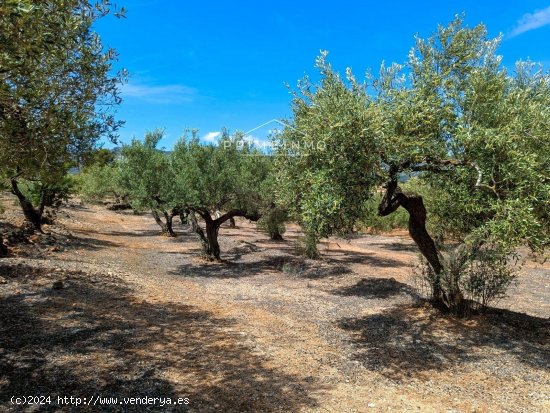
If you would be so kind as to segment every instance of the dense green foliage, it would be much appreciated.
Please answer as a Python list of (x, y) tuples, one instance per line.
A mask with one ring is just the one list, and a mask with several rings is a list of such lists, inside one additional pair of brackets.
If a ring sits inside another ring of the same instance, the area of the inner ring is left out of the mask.
[(156, 147), (163, 136), (163, 131), (157, 130), (146, 134), (143, 141), (133, 139), (130, 145), (122, 147), (122, 159), (120, 163), (121, 184), (129, 195), (132, 204), (135, 209), (169, 209), (174, 206), (173, 184), (175, 177), (168, 156)]
[(116, 155), (114, 151), (104, 148), (100, 148), (84, 153), (81, 157), (81, 163), (84, 168), (88, 168), (92, 166), (101, 166), (110, 165), (114, 163), (116, 158)]
[[(219, 260), (218, 230), (223, 222), (238, 216), (259, 222), (258, 227), (275, 239), (281, 239), (286, 219), (296, 219), (304, 230), (303, 253), (316, 258), (319, 239), (364, 228), (376, 231), (406, 226), (427, 262), (423, 272), (430, 283), (433, 296), (449, 307), (462, 303), (465, 294), (484, 303), (501, 296), (514, 276), (506, 267), (513, 249), (525, 243), (539, 253), (550, 244), (550, 76), (531, 62), (518, 62), (513, 73), (503, 66), (497, 51), (500, 39), (489, 39), (484, 25), (468, 28), (459, 17), (427, 39), (417, 39), (404, 64), (382, 65), (378, 74), (359, 82), (348, 68), (344, 77), (333, 70), (324, 51), (316, 62), (321, 76), (317, 83), (305, 78), (293, 94), (291, 123), (277, 139), (274, 159), (251, 146), (242, 134), (223, 133), (217, 145), (202, 145), (195, 132), (183, 136), (170, 153), (158, 147), (163, 134), (159, 129), (122, 147), (120, 160), (109, 149), (94, 149), (101, 136), (114, 140), (120, 124), (113, 116), (113, 107), (119, 103), (118, 86), (126, 74), (111, 74), (115, 51), (104, 49), (92, 25), (113, 10), (107, 0), (95, 4), (82, 0), (5, 0), (0, 6), (0, 178), (10, 184), (28, 220), (39, 230), (44, 207), (65, 200), (76, 183), (66, 172), (71, 165), (84, 166), (76, 181), (81, 196), (91, 201), (111, 197), (118, 203), (130, 202), (134, 210), (150, 210), (164, 233), (174, 236), (172, 217), (187, 215), (208, 256)], [(433, 238), (458, 240), (459, 248), (442, 254)], [(202, 218), (204, 231), (195, 216)]]
[(200, 144), (198, 137), (183, 138), (175, 145), (172, 155), (172, 167), (176, 176), (174, 184), (177, 202), (188, 207), (209, 210), (238, 210), (251, 215), (258, 214), (262, 198), (261, 194), (262, 184), (269, 174), (270, 168), (270, 159), (264, 156), (260, 152), (245, 144), (242, 136), (238, 134), (231, 136), (225, 131), (217, 146)]
[(66, 164), (72, 162), (75, 154), (90, 149), (98, 138), (103, 135), (112, 136), (118, 125), (109, 110), (119, 100), (117, 86), (121, 80), (119, 76), (112, 77), (109, 73), (115, 54), (113, 50), (104, 50), (98, 36), (92, 29), (93, 22), (110, 11), (108, 6), (95, 7), (86, 1), (78, 0), (66, 1), (57, 0), (39, 1), (11, 0), (0, 5), (0, 68), (0, 149), (2, 168), (5, 173), (31, 178), (52, 179), (57, 170), (64, 175)]
[(36, 205), (40, 203), (42, 197), (46, 198), (43, 201), (45, 206), (58, 208), (63, 201), (68, 201), (69, 196), (75, 191), (76, 183), (75, 178), (70, 175), (65, 175), (65, 176), (53, 183), (47, 183), (40, 181), (22, 181), (20, 185), (21, 190), (25, 193), (27, 197), (32, 203)]
[[(286, 216), (283, 211), (275, 209), (271, 158), (266, 156), (245, 142), (241, 134), (231, 136), (225, 131), (218, 145), (202, 145), (194, 132), (181, 138), (170, 153), (157, 147), (164, 134), (161, 130), (147, 133), (142, 141), (135, 139), (128, 145), (122, 147), (120, 159), (104, 165), (97, 163), (84, 168), (78, 177), (80, 193), (85, 199), (96, 200), (114, 196), (117, 201), (128, 201), (135, 210), (150, 210), (165, 234), (175, 236), (172, 226), (172, 219), (176, 216), (191, 216), (194, 227), (205, 247), (205, 252), (210, 255), (211, 242), (215, 244), (213, 258), (219, 258), (217, 235), (220, 224), (238, 215), (256, 221), (265, 213), (270, 222), (274, 222), (279, 235), (284, 232), (283, 220)], [(206, 235), (194, 217), (195, 212), (202, 218), (206, 226)]]
[(13, 192), (18, 195), (26, 217), (39, 229), (39, 218), (43, 209), (41, 204), (33, 213), (32, 206), (15, 187), (18, 179), (24, 179), (43, 182), (44, 188), (56, 184), (64, 179), (67, 169), (82, 154), (90, 150), (102, 135), (113, 139), (120, 124), (113, 116), (112, 108), (119, 103), (118, 88), (124, 74), (110, 75), (112, 63), (116, 57), (114, 50), (104, 50), (99, 37), (93, 29), (93, 23), (110, 12), (110, 5), (106, 0), (97, 5), (81, 0), (7, 0), (0, 5), (0, 175), (10, 178)]
[(202, 242), (205, 254), (210, 258), (219, 259), (220, 250), (217, 239), (220, 225), (229, 219), (239, 216), (258, 221), (265, 209), (270, 207), (270, 193), (266, 191), (265, 183), (268, 179), (271, 169), (271, 159), (247, 144), (241, 134), (229, 135), (225, 130), (217, 146), (211, 145), (201, 145), (196, 136), (184, 137), (175, 145), (172, 155), (172, 166), (175, 176), (174, 184), (176, 201), (180, 208), (190, 211), (193, 216), (196, 212), (205, 222), (205, 232), (195, 222), (194, 229)]
[[(500, 39), (488, 39), (484, 25), (466, 28), (457, 17), (449, 26), (440, 28), (430, 39), (418, 39), (404, 65), (382, 66), (377, 77), (370, 76), (360, 84), (348, 69), (345, 80), (326, 62), (326, 52), (316, 61), (322, 80), (314, 84), (307, 78), (300, 84), (293, 101), (293, 119), (280, 138), (278, 156), (281, 187), (280, 199), (300, 221), (311, 240), (348, 230), (361, 221), (379, 193), (383, 193), (378, 210), (381, 215), (391, 215), (402, 205), (410, 215), (409, 231), (437, 275), (433, 288), (447, 304), (460, 302), (462, 297), (449, 289), (442, 291), (440, 275), (446, 266), (439, 258), (433, 241), (426, 229), (426, 203), (431, 220), (440, 234), (449, 235), (469, 243), (482, 243), (505, 255), (522, 242), (541, 252), (550, 241), (550, 75), (531, 63), (519, 62), (513, 74), (505, 68), (496, 52)], [(429, 203), (399, 185), (403, 177), (415, 175), (429, 199)]]
[(324, 53), (317, 62), (322, 78), (317, 88), (313, 88), (307, 78), (299, 86), (299, 93), (295, 94), (293, 102), (294, 115), (292, 128), (286, 128), (278, 143), (278, 160), (280, 199), (283, 204), (288, 205), (308, 234), (315, 238), (328, 236), (335, 232), (350, 230), (359, 218), (364, 217), (364, 201), (370, 197), (374, 186), (378, 181), (375, 171), (379, 158), (376, 152), (376, 130), (372, 128), (376, 123), (371, 120), (373, 114), (368, 109), (369, 105), (368, 98), (359, 86), (348, 88), (326, 62)]
[(550, 136), (548, 129), (550, 114), (550, 76), (528, 63), (518, 63), (515, 74), (508, 73), (495, 52), (500, 39), (486, 39), (486, 29), (481, 25), (474, 28), (463, 27), (459, 18), (446, 27), (440, 27), (436, 35), (426, 40), (418, 39), (405, 64), (382, 67), (378, 77), (359, 83), (348, 70), (345, 80), (334, 72), (323, 54), (317, 63), (321, 74), (321, 81), (314, 85), (307, 79), (301, 83), (294, 99), (292, 128), (286, 128), (279, 145), (282, 197), (300, 218), (306, 230), (322, 237), (341, 230), (348, 230), (363, 214), (362, 208), (382, 184), (400, 174), (416, 173), (424, 186), (438, 193), (437, 202), (430, 202), (431, 211), (446, 233), (463, 237), (473, 234), (480, 238), (512, 247), (526, 240), (533, 248), (541, 248), (550, 241)]
[(77, 182), (77, 190), (81, 197), (86, 201), (100, 201), (111, 197), (115, 203), (124, 203), (129, 194), (123, 185), (121, 163), (113, 162), (115, 163), (105, 165), (95, 164), (84, 168), (75, 178)]
[(276, 240), (282, 240), (282, 237), (286, 230), (285, 222), (288, 221), (288, 214), (286, 209), (278, 207), (274, 207), (270, 208), (266, 208), (258, 222), (258, 228), (265, 232), (269, 235), (271, 239)]
[(357, 225), (359, 231), (374, 234), (384, 232), (388, 232), (395, 229), (407, 229), (409, 216), (405, 210), (400, 209), (388, 216), (383, 217), (379, 216), (377, 212), (382, 196), (380, 195), (376, 195), (367, 200), (365, 206), (365, 215), (358, 221)]

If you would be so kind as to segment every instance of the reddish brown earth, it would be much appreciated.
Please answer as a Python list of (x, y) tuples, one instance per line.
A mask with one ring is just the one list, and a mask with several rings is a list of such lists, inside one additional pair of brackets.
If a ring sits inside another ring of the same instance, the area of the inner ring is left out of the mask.
[[(550, 412), (550, 266), (529, 261), (522, 271), (519, 283), (497, 309), (465, 319), (441, 315), (420, 300), (411, 280), (411, 264), (416, 258), (416, 249), (404, 233), (382, 236), (363, 236), (350, 240), (331, 239), (322, 244), (323, 260), (308, 261), (294, 255), (297, 228), (291, 226), (283, 242), (271, 241), (250, 223), (240, 220), (237, 229), (221, 229), (222, 263), (208, 263), (198, 257), (199, 245), (194, 235), (181, 226), (176, 239), (159, 237), (151, 216), (110, 212), (101, 207), (75, 205), (62, 209), (56, 226), (48, 228), (53, 235), (35, 239), (36, 244), (12, 248), (12, 257), (0, 260), (0, 411), (26, 411), (357, 412)], [(55, 406), (13, 406), (8, 399), (13, 395), (152, 397), (188, 397), (189, 406)], [(63, 282), (63, 288), (54, 288), (55, 281)]]

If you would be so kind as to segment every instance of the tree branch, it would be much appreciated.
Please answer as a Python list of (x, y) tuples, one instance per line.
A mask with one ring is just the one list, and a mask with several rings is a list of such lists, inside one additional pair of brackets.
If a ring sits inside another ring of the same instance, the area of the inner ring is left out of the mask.
[(257, 212), (258, 211), (253, 212), (249, 212), (244, 210), (238, 209), (233, 209), (220, 216), (220, 217), (214, 220), (220, 224), (236, 216), (241, 216), (252, 221), (258, 221), (261, 217), (261, 213)]
[(418, 162), (414, 162), (411, 160), (404, 161), (399, 164), (390, 166), (390, 179), (393, 180), (397, 178), (397, 174), (405, 170), (409, 170), (415, 172), (429, 171), (430, 172), (448, 172), (453, 168), (460, 166), (464, 166), (473, 167), (478, 174), (475, 185), (476, 188), (490, 192), (498, 198), (500, 199), (500, 196), (497, 191), (495, 185), (492, 186), (487, 184), (482, 183), (483, 177), (483, 171), (475, 161), (451, 159), (441, 159), (433, 158), (429, 156)]

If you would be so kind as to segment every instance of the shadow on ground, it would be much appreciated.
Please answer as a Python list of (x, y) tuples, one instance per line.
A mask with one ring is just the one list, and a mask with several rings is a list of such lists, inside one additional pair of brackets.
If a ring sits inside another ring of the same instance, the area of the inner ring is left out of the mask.
[(332, 260), (312, 260), (282, 252), (259, 248), (252, 245), (245, 245), (233, 248), (223, 255), (224, 259), (220, 262), (212, 262), (200, 257), (200, 250), (187, 256), (187, 263), (178, 266), (176, 271), (171, 272), (171, 274), (189, 277), (221, 278), (222, 279), (251, 277), (268, 273), (281, 272), (292, 278), (315, 279), (344, 275), (351, 272), (348, 266)]
[(323, 255), (327, 260), (336, 262), (342, 265), (357, 264), (367, 265), (375, 267), (388, 268), (405, 267), (410, 265), (406, 261), (389, 258), (366, 252), (361, 252), (346, 250), (341, 250), (336, 253), (329, 251), (324, 251)]
[[(9, 398), (13, 395), (41, 395), (87, 397), (94, 395), (121, 397), (187, 397), (194, 411), (217, 412), (297, 411), (304, 408), (317, 406), (310, 394), (314, 381), (285, 374), (265, 366), (265, 360), (252, 354), (240, 335), (232, 330), (233, 322), (183, 304), (156, 304), (137, 299), (115, 279), (108, 279), (75, 272), (63, 274), (65, 288), (54, 290), (51, 285), (59, 276), (53, 277), (42, 269), (23, 266), (2, 266), (0, 273), (7, 282), (0, 292), (0, 411), (23, 411), (10, 406)], [(187, 406), (157, 406), (125, 406), (122, 411), (133, 412), (153, 411), (166, 412), (187, 411)], [(37, 406), (31, 411), (76, 411), (74, 406), (59, 407), (56, 402), (49, 406)], [(120, 406), (101, 406), (100, 411), (121, 411)], [(80, 406), (77, 411), (98, 411), (97, 407)]]
[(406, 252), (419, 253), (418, 247), (414, 244), (402, 242), (379, 243), (373, 242), (368, 244), (370, 248), (371, 247), (376, 247), (384, 250), (388, 250), (400, 252)]
[(344, 287), (331, 291), (334, 295), (349, 296), (357, 296), (369, 299), (385, 299), (404, 294), (419, 298), (415, 290), (407, 284), (397, 281), (393, 278), (363, 278), (353, 285)]
[(68, 241), (60, 243), (55, 243), (58, 245), (62, 245), (64, 249), (71, 250), (83, 249), (88, 250), (95, 250), (119, 247), (121, 244), (115, 242), (88, 237), (84, 237), (74, 234), (74, 233), (67, 236)]
[(484, 315), (475, 316), (468, 320), (443, 315), (427, 305), (402, 306), (380, 313), (357, 318), (347, 318), (339, 321), (339, 327), (349, 332), (351, 341), (355, 349), (352, 357), (370, 370), (377, 371), (392, 379), (398, 380), (410, 377), (428, 378), (430, 372), (447, 370), (473, 362), (489, 366), (491, 374), (507, 375), (504, 361), (509, 357), (528, 365), (535, 371), (550, 369), (550, 320), (504, 310), (491, 309)]
[(224, 279), (231, 278), (235, 279), (239, 278), (250, 277), (272, 271), (278, 271), (285, 261), (284, 257), (275, 256), (271, 257), (266, 257), (260, 256), (260, 259), (256, 259), (252, 261), (245, 261), (239, 262), (226, 260), (219, 262), (212, 262), (202, 258), (197, 253), (188, 263), (178, 266), (177, 270), (170, 273), (176, 275), (182, 275), (188, 277), (196, 277), (219, 278)]

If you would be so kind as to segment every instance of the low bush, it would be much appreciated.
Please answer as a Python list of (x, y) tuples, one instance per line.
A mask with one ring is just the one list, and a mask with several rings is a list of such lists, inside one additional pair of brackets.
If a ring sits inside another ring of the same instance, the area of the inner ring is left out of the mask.
[(288, 214), (286, 210), (279, 208), (272, 208), (264, 212), (257, 224), (259, 229), (265, 232), (269, 235), (271, 239), (276, 240), (282, 240), (282, 236), (286, 230), (285, 223), (288, 219)]
[[(439, 276), (439, 284), (447, 297), (460, 297), (452, 309), (457, 312), (461, 312), (478, 309), (483, 309), (505, 297), (508, 289), (516, 280), (518, 273), (517, 260), (514, 253), (504, 250), (497, 245), (480, 245), (461, 243), (442, 252), (441, 259), (443, 266), (443, 270)], [(413, 271), (413, 275), (416, 286), (425, 296), (431, 298), (431, 288), (437, 276), (423, 257)]]

